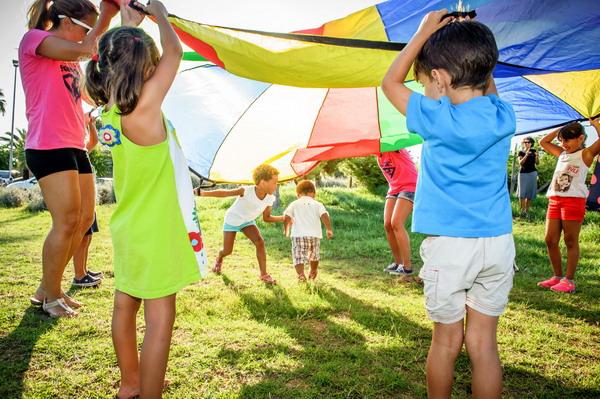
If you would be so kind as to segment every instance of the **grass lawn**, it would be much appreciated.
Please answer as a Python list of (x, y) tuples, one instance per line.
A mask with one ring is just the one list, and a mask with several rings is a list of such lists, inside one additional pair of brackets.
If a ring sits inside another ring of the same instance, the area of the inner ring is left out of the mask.
[[(359, 190), (320, 189), (318, 197), (330, 210), (336, 238), (322, 241), (321, 274), (316, 285), (298, 286), (290, 258), (290, 242), (281, 235), (281, 226), (258, 223), (267, 242), (270, 272), (281, 284), (271, 288), (260, 283), (253, 248), (246, 239), (238, 239), (232, 256), (225, 259), (223, 276), (212, 275), (196, 285), (184, 289), (178, 296), (178, 311), (167, 377), (173, 382), (164, 395), (168, 398), (417, 398), (426, 397), (424, 366), (431, 335), (431, 325), (425, 314), (421, 285), (401, 281), (380, 271), (391, 260), (382, 229), (383, 198)], [(97, 209), (101, 232), (94, 236), (90, 253), (90, 270), (103, 270), (106, 276), (101, 288), (68, 291), (87, 305), (76, 319), (51, 320), (27, 302), (39, 282), (41, 246), (50, 225), (49, 213), (32, 214), (20, 209), (0, 209), (0, 398), (113, 398), (119, 375), (110, 335), (113, 290), (112, 255), (108, 224), (114, 206), (102, 206)], [(566, 296), (537, 288), (534, 283), (551, 274), (543, 242), (545, 199), (536, 200), (532, 222), (516, 221), (514, 227), (518, 266), (508, 310), (501, 319), (498, 336), (505, 379), (504, 398), (600, 398), (600, 214), (588, 214), (581, 235), (581, 260), (577, 275), (578, 293)], [(220, 245), (223, 214), (232, 201), (204, 198), (197, 203), (211, 263)], [(454, 392), (456, 398), (470, 397), (469, 360), (463, 351), (457, 362)], [(417, 250), (423, 236), (412, 234), (413, 258), (418, 269), (421, 265)], [(282, 189), (282, 202), (287, 205), (293, 198), (291, 188)], [(68, 265), (63, 286), (68, 290), (73, 268)], [(144, 330), (141, 317), (137, 319), (140, 341)]]

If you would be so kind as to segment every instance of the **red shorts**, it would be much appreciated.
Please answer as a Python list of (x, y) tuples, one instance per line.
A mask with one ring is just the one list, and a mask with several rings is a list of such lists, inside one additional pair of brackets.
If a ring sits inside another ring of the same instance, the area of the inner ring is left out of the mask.
[(547, 218), (550, 219), (554, 219), (578, 221), (584, 221), (586, 198), (574, 197), (569, 197), (551, 196), (548, 201)]

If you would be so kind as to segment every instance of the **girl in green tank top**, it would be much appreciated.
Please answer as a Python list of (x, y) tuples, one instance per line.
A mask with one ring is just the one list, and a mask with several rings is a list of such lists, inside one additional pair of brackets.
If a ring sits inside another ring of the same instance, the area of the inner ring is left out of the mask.
[[(178, 39), (167, 20), (167, 11), (159, 1), (153, 1), (145, 9), (154, 16), (159, 27), (163, 52), (161, 57), (151, 37), (135, 26), (143, 19), (142, 15), (126, 7), (122, 7), (122, 18), (125, 26), (108, 31), (99, 42), (99, 54), (88, 64), (86, 72), (86, 87), (90, 96), (98, 106), (102, 106), (102, 127), (98, 130), (99, 141), (110, 148), (113, 160), (114, 187), (117, 205), (110, 222), (114, 253), (115, 299), (112, 327), (113, 341), (121, 374), (121, 382), (117, 397), (159, 397), (162, 392), (175, 314), (175, 296), (180, 289), (197, 281), (204, 272), (206, 265), (206, 256), (195, 206), (189, 172), (173, 126), (161, 113), (161, 104), (178, 70), (182, 50)], [(136, 340), (136, 316), (143, 299), (145, 309), (146, 331), (139, 361)]]

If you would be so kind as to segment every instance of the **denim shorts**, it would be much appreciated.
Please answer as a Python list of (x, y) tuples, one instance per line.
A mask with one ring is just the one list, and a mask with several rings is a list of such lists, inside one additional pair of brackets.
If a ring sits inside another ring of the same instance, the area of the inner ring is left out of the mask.
[(387, 194), (385, 199), (401, 198), (409, 201), (414, 202), (414, 198), (415, 194), (414, 192), (406, 191), (401, 191), (401, 192), (393, 194)]
[(234, 226), (226, 223), (224, 223), (223, 230), (225, 232), (240, 232), (245, 228), (251, 226), (256, 226), (256, 224), (254, 220), (252, 220), (252, 221), (244, 223), (238, 226)]

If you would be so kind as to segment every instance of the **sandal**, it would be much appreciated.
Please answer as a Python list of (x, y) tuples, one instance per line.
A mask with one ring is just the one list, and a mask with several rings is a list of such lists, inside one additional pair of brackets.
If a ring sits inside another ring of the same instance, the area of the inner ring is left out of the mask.
[(212, 272), (216, 274), (221, 274), (222, 264), (223, 260), (221, 258), (221, 261), (215, 261), (215, 264), (213, 268), (212, 267)]
[[(59, 298), (54, 301), (48, 303), (45, 299), (42, 305), (42, 308), (45, 313), (52, 318), (69, 317), (73, 317), (78, 314), (66, 304), (63, 298)], [(62, 309), (65, 313), (54, 313), (49, 310), (56, 308)]]
[(269, 274), (265, 274), (260, 276), (260, 280), (265, 283), (272, 285), (276, 285), (277, 284), (276, 280), (272, 278)]
[(43, 303), (43, 300), (40, 300), (38, 299), (34, 296), (33, 296), (29, 298), (29, 300), (32, 306), (38, 307), (42, 307)]

